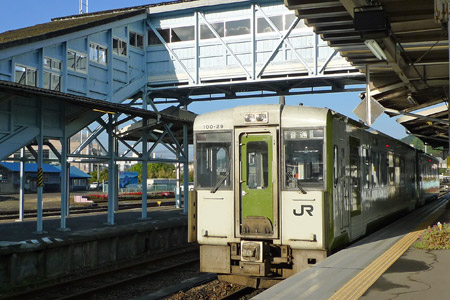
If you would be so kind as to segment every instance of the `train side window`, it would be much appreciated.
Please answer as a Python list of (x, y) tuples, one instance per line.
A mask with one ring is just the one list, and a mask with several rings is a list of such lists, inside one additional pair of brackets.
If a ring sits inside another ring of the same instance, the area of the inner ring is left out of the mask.
[(400, 176), (401, 172), (400, 167), (400, 158), (397, 156), (395, 156), (395, 163), (394, 161), (395, 169), (395, 184), (396, 186), (400, 185)]
[(369, 188), (371, 180), (370, 180), (371, 175), (370, 164), (371, 166), (370, 157), (370, 152), (368, 148), (363, 147), (362, 149), (363, 171), (363, 187), (365, 188)]
[(378, 152), (372, 151), (372, 162), (371, 166), (372, 176), (372, 186), (375, 187), (379, 185), (380, 174), (379, 165), (379, 156)]
[(400, 158), (400, 185), (404, 185), (405, 183), (405, 175), (406, 177), (405, 168), (405, 162), (403, 158)]
[(388, 172), (387, 169), (388, 165), (388, 161), (386, 153), (380, 153), (379, 167), (380, 173), (380, 182), (379, 180), (380, 185), (385, 186), (387, 185)]
[(389, 185), (393, 186), (395, 183), (395, 169), (394, 160), (394, 156), (392, 153), (388, 153), (388, 167), (389, 181)]
[(338, 155), (338, 148), (335, 144), (334, 148), (333, 157), (333, 178), (334, 176), (333, 181), (335, 185), (337, 184), (339, 176), (339, 171), (338, 160), (339, 162)]

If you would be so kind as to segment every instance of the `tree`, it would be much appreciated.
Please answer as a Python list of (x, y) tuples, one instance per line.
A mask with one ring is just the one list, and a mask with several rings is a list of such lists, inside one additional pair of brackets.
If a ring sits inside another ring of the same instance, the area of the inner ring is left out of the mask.
[[(173, 164), (157, 163), (148, 163), (147, 166), (147, 178), (176, 178), (175, 167)], [(138, 179), (141, 184), (142, 180), (142, 163), (140, 163), (133, 165), (129, 170), (131, 171), (138, 172)]]
[[(422, 140), (421, 140), (413, 135), (408, 135), (408, 136), (400, 140), (403, 142), (417, 149), (421, 150), (425, 152), (425, 145)], [(428, 147), (427, 148), (427, 154), (437, 157), (441, 157), (442, 147), (435, 149), (430, 146)]]
[(95, 182), (102, 182), (104, 179), (104, 181), (108, 181), (108, 168), (105, 168), (100, 171), (100, 176), (101, 177), (97, 178), (98, 173), (97, 171), (93, 171), (88, 174), (92, 177), (89, 179), (90, 183)]

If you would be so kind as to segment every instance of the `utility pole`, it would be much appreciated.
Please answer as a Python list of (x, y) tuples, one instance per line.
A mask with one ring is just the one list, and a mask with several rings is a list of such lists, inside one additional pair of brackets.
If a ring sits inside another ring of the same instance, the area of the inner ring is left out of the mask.
[(79, 0), (79, 14), (88, 13), (88, 0)]

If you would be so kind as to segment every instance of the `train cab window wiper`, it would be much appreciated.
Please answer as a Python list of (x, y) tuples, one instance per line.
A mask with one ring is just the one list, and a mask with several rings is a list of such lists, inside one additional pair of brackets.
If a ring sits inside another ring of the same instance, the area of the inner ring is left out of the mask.
[(294, 182), (294, 183), (299, 190), (302, 194), (307, 194), (307, 193), (302, 187), (300, 183), (300, 180), (297, 179), (293, 174), (294, 173), (288, 172), (285, 173), (288, 175), (288, 181)]
[(229, 173), (228, 171), (223, 175), (219, 176), (214, 187), (209, 191), (212, 193), (214, 193), (219, 189), (221, 184), (229, 177)]

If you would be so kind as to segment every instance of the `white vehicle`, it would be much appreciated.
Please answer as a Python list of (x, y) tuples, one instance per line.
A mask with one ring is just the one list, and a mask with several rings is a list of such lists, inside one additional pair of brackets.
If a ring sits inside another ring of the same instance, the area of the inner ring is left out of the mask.
[(97, 182), (92, 182), (91, 184), (90, 182), (89, 189), (91, 190), (95, 190), (99, 188), (99, 183)]
[(232, 282), (254, 286), (267, 287), (274, 283), (321, 261), (328, 255), (399, 215), (410, 211), (439, 194), (438, 165), (437, 160), (401, 142), (328, 109), (299, 106), (267, 105), (241, 107), (199, 115), (194, 122), (195, 184), (197, 195), (196, 215), (197, 219), (194, 235), (200, 246), (200, 271), (218, 273), (219, 278)]

